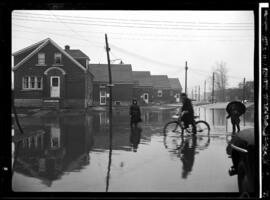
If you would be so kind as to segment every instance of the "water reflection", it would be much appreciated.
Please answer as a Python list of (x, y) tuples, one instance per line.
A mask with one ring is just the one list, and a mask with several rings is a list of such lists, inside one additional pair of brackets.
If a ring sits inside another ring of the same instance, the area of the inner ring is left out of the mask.
[[(125, 163), (129, 163), (125, 159), (135, 156), (139, 161), (144, 159), (144, 150), (149, 150), (148, 152), (155, 152), (162, 149), (162, 142), (160, 146), (152, 146), (159, 145), (156, 141), (161, 138), (160, 132), (167, 121), (171, 120), (171, 116), (176, 113), (176, 110), (142, 110), (142, 117), (143, 121), (140, 127), (130, 130), (128, 114), (128, 109), (122, 109), (113, 112), (113, 116), (112, 121), (113, 125), (112, 130), (113, 135), (110, 140), (109, 133), (109, 115), (106, 111), (86, 113), (82, 113), (74, 115), (55, 115), (47, 117), (30, 117), (20, 118), (20, 122), (26, 134), (17, 140), (14, 150), (14, 171), (27, 177), (31, 177), (40, 180), (41, 184), (51, 188), (54, 181), (62, 179), (71, 172), (81, 172), (85, 169), (92, 168), (87, 173), (97, 173), (95, 166), (103, 166), (103, 191), (106, 183), (106, 190), (109, 190), (110, 174), (115, 170), (112, 155), (124, 156), (119, 162), (122, 169)], [(168, 149), (163, 151), (170, 154), (170, 158), (182, 163), (182, 174), (183, 178), (187, 178), (193, 169), (196, 154), (208, 148), (210, 144), (210, 137), (204, 136), (191, 137), (193, 136), (182, 137), (177, 135), (164, 138), (164, 146)], [(210, 110), (201, 108), (197, 110), (201, 120), (205, 120), (211, 125), (220, 126), (224, 127), (226, 123), (226, 114), (224, 110)], [(245, 125), (253, 124), (253, 112), (247, 110), (245, 117)], [(19, 133), (16, 128), (14, 135), (18, 137)], [(96, 180), (87, 180), (87, 177), (84, 181), (88, 183)], [(32, 131), (36, 134), (27, 134)], [(38, 130), (43, 130), (43, 132), (38, 132)], [(19, 178), (23, 181), (25, 178)]]
[(186, 179), (188, 175), (192, 170), (193, 164), (194, 166), (195, 155), (195, 151), (197, 144), (197, 138), (196, 136), (192, 136), (191, 138), (185, 140), (183, 145), (178, 151), (180, 155), (179, 156), (181, 160), (183, 165), (182, 166), (182, 178)]
[(133, 152), (137, 152), (138, 147), (140, 142), (141, 136), (142, 128), (138, 127), (132, 127), (131, 130), (130, 138), (130, 142)]
[[(182, 163), (182, 179), (186, 179), (191, 172), (194, 164), (195, 158), (195, 154), (200, 153), (198, 152), (208, 148), (210, 143), (210, 136), (198, 136), (194, 135), (186, 136), (174, 134), (170, 135), (164, 136), (163, 140), (165, 148), (169, 151), (172, 159), (176, 158), (180, 158), (180, 159)], [(195, 150), (200, 150), (198, 151)]]
[[(17, 141), (14, 150), (15, 158), (14, 171), (30, 177), (34, 177), (40, 179), (42, 183), (48, 186), (51, 186), (52, 182), (61, 178), (65, 172), (78, 171), (90, 163), (90, 159), (89, 152), (92, 146), (93, 141), (91, 133), (91, 127), (88, 126), (91, 124), (91, 116), (77, 116), (75, 117), (54, 117), (47, 119), (43, 119), (43, 124), (39, 124), (39, 127), (43, 126), (45, 131), (41, 134), (29, 135), (26, 134)], [(33, 122), (37, 126), (34, 121), (30, 118), (23, 121)], [(15, 135), (19, 133), (15, 128)]]
[[(232, 130), (232, 126), (229, 119), (226, 118), (227, 114), (228, 115), (225, 109), (209, 109), (197, 107), (196, 106), (195, 111), (196, 115), (200, 116), (200, 119), (206, 121), (210, 124), (211, 127), (217, 128), (224, 127), (226, 132), (231, 132)], [(241, 116), (240, 117), (240, 127), (253, 127), (254, 125), (254, 112), (253, 108), (247, 108), (246, 113)]]

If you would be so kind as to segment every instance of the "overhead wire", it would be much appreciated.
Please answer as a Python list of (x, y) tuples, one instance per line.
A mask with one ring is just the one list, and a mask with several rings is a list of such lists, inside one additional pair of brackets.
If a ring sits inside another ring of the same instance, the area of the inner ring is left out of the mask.
[[(190, 27), (184, 27), (170, 26), (166, 27), (160, 26), (154, 26), (150, 25), (146, 26), (136, 26), (132, 24), (132, 26), (130, 25), (112, 24), (113, 23), (107, 24), (100, 24), (100, 22), (93, 23), (88, 21), (84, 21), (87, 23), (83, 23), (77, 20), (71, 20), (64, 19), (64, 21), (66, 20), (67, 23), (77, 25), (85, 25), (102, 26), (115, 27), (132, 28), (159, 29), (178, 30), (208, 30), (227, 31), (238, 31), (249, 30), (254, 31), (254, 28), (241, 28), (237, 27), (233, 28), (215, 28), (200, 28), (198, 27), (194, 28), (194, 26)], [(39, 21), (48, 22), (52, 23), (53, 22), (57, 23), (58, 22), (51, 19), (50, 21), (48, 18), (40, 17), (35, 17), (27, 18), (19, 16), (17, 16), (12, 18), (16, 20), (31, 21)], [(72, 21), (77, 21), (75, 22), (70, 22)]]
[[(77, 17), (75, 18), (82, 19), (101, 20), (106, 20), (111, 23), (111, 21), (120, 21), (117, 23), (125, 23), (125, 21), (129, 21), (134, 22), (134, 21), (138, 22), (157, 23), (172, 23), (173, 25), (178, 24), (186, 24), (184, 25), (190, 24), (194, 25), (194, 24), (198, 25), (199, 24), (206, 24), (220, 25), (224, 26), (228, 25), (232, 26), (233, 25), (237, 25), (239, 28), (239, 25), (248, 26), (252, 26), (255, 24), (252, 22), (207, 22), (189, 21), (181, 21), (159, 20), (136, 19), (120, 18), (112, 18), (92, 17), (88, 17), (76, 16)], [(47, 14), (35, 13), (20, 13), (16, 12), (15, 15), (24, 15), (43, 16), (47, 16)], [(70, 18), (74, 18), (75, 16), (66, 15), (61, 15), (57, 14), (57, 16), (69, 19)]]

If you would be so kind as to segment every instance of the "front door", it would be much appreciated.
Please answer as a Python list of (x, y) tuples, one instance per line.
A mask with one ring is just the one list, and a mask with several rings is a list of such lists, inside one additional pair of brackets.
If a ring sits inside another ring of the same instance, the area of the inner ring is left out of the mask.
[(144, 93), (143, 98), (146, 104), (150, 103), (149, 102), (149, 97), (148, 93)]
[(106, 91), (105, 90), (101, 90), (100, 93), (100, 105), (106, 105)]
[(50, 91), (51, 97), (60, 97), (60, 77), (58, 76), (51, 76), (50, 85), (51, 90)]

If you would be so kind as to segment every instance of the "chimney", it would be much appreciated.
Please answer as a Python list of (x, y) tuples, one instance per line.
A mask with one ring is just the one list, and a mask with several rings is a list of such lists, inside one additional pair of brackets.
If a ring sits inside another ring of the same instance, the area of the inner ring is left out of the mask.
[(65, 48), (65, 50), (70, 50), (70, 46), (68, 45), (66, 45)]

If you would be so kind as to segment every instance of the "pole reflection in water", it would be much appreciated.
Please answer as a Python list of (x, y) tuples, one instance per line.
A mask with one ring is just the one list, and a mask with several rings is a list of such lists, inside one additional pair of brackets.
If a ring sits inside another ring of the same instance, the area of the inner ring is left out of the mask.
[[(107, 170), (106, 185), (106, 192), (108, 192), (109, 188), (110, 172), (111, 168), (112, 154), (112, 129), (110, 129), (109, 138), (109, 155), (108, 166)], [(111, 124), (111, 119), (110, 122)]]

